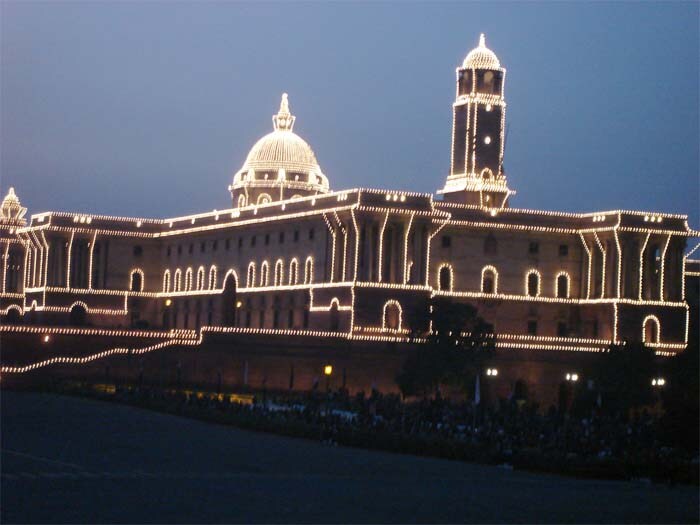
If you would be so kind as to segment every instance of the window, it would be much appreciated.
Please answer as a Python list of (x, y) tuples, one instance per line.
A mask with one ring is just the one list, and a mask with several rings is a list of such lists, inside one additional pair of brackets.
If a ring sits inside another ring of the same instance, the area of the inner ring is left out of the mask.
[(451, 246), (451, 237), (446, 235), (444, 236), (442, 236), (441, 244), (443, 248), (447, 248)]
[(312, 227), (309, 231), (309, 240), (313, 240), (314, 239), (314, 235), (315, 233), (313, 228)]
[(268, 261), (264, 261), (261, 266), (260, 275), (260, 286), (268, 286), (269, 282), (269, 266), (267, 262)]
[(497, 242), (495, 238), (491, 233), (486, 238), (484, 242), (484, 254), (489, 255), (496, 255), (498, 250), (497, 249)]
[(560, 337), (566, 337), (568, 334), (568, 330), (567, 323), (560, 320), (557, 324), (557, 336)]
[(439, 270), (438, 289), (441, 291), (452, 291), (453, 284), (452, 281), (452, 267), (449, 265), (442, 265)]
[(200, 245), (200, 252), (203, 253), (205, 252), (206, 246), (206, 242), (201, 242)]
[(396, 331), (401, 330), (401, 322), (402, 312), (400, 304), (396, 300), (391, 300), (384, 304), (383, 321), (383, 330)]
[(569, 248), (567, 244), (562, 244), (560, 245), (559, 246), (559, 256), (563, 257), (568, 256)]
[(254, 262), (250, 262), (248, 266), (246, 284), (246, 286), (250, 288), (251, 287), (255, 286), (255, 264)]
[(337, 300), (334, 300), (331, 305), (330, 312), (330, 331), (334, 332), (339, 330), (340, 321), (339, 314), (339, 306)]
[(299, 241), (299, 230), (295, 230), (293, 236), (294, 243)]
[(177, 251), (178, 256), (182, 254), (182, 247), (183, 246), (179, 245), (178, 244)]
[(163, 292), (168, 293), (170, 292), (171, 284), (171, 274), (170, 270), (165, 270), (163, 280)]
[(251, 247), (254, 247), (256, 244), (256, 237), (254, 234), (251, 238)]
[(270, 240), (270, 236), (269, 234), (265, 234), (264, 241), (264, 243), (266, 246), (269, 245)]
[(283, 285), (283, 263), (281, 259), (280, 259), (275, 262), (274, 279), (274, 286), (279, 286)]
[(218, 245), (218, 241), (216, 240), (214, 240), (212, 244), (212, 251), (217, 251)]
[(226, 239), (225, 242), (225, 250), (227, 250), (227, 252), (230, 248), (230, 239)]
[(279, 244), (284, 244), (285, 238), (285, 234), (284, 232), (280, 232), (279, 235)]
[(528, 335), (537, 335), (537, 321), (532, 320), (527, 322), (527, 329)]
[(139, 292), (143, 291), (143, 272), (139, 270), (135, 270), (131, 273), (130, 286), (130, 290), (135, 292)]
[(305, 261), (304, 278), (304, 284), (311, 284), (313, 281), (313, 261), (310, 255)]
[(497, 284), (498, 274), (496, 269), (491, 266), (486, 266), (482, 270), (481, 292), (487, 294), (493, 294), (497, 293)]
[(191, 254), (192, 254), (194, 249), (194, 245), (191, 243), (188, 248), (188, 253)]
[(171, 246), (168, 246), (167, 249), (167, 257), (170, 257), (171, 255)]
[(133, 249), (133, 255), (137, 257), (141, 256), (143, 254), (143, 250), (141, 246), (140, 245), (136, 245)]
[(557, 276), (556, 285), (556, 298), (569, 298), (569, 276), (565, 273), (561, 273)]
[(529, 244), (529, 250), (528, 250), (530, 254), (538, 254), (539, 252), (539, 243), (536, 241), (531, 241)]
[(298, 263), (295, 257), (290, 263), (289, 272), (289, 285), (296, 285), (298, 282)]
[(200, 266), (197, 271), (196, 282), (196, 289), (201, 291), (204, 287), (205, 272), (203, 267)]
[(647, 316), (643, 323), (642, 338), (644, 343), (660, 343), (660, 324), (658, 320), (655, 316)]
[(528, 273), (526, 277), (526, 292), (528, 296), (535, 297), (540, 295), (540, 282), (539, 275), (537, 271), (533, 270)]
[(209, 284), (208, 288), (211, 289), (215, 289), (217, 284), (217, 270), (216, 266), (212, 265), (210, 268), (209, 273)]
[(243, 241), (244, 241), (243, 237), (240, 237), (238, 240), (238, 248), (239, 250), (242, 249), (243, 245)]

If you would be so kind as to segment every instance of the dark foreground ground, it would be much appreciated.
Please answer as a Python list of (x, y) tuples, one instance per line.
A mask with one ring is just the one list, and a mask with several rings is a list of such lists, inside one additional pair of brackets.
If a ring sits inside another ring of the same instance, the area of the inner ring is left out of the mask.
[(445, 522), (670, 523), (699, 521), (697, 487), (669, 487), (645, 483), (578, 480), (441, 460), (326, 446), (319, 443), (249, 432), (108, 403), (46, 394), (2, 392), (2, 480), (0, 502), (2, 523), (31, 522), (91, 523), (112, 522), (177, 522), (184, 523), (229, 522), (364, 522)]

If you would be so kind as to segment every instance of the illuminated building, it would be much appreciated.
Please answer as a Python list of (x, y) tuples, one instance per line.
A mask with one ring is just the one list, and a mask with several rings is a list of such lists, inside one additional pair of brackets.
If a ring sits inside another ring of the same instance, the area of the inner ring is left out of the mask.
[[(687, 347), (690, 313), (685, 297), (686, 280), (698, 276), (698, 263), (685, 254), (688, 238), (698, 237), (683, 215), (619, 210), (591, 213), (561, 213), (513, 208), (503, 166), (506, 71), (482, 38), (457, 69), (449, 175), (437, 195), (392, 190), (360, 189), (332, 191), (311, 147), (292, 130), (295, 122), (285, 93), (271, 131), (254, 145), (230, 186), (232, 208), (163, 220), (55, 212), (36, 213), (25, 223), (24, 211), (12, 188), (2, 204), (3, 285), (0, 305), (5, 333), (151, 339), (140, 347), (106, 345), (105, 353), (53, 356), (49, 363), (36, 352), (20, 364), (3, 362), (2, 374), (13, 374), (55, 363), (89, 363), (113, 354), (142, 353), (178, 346), (206, 347), (209, 340), (225, 341), (227, 336), (278, 340), (277, 346), (315, 339), (344, 348), (350, 341), (380, 352), (389, 344), (402, 344), (411, 330), (409, 313), (437, 296), (473, 303), (484, 318), (495, 326), (499, 349), (525, 362), (533, 351), (569, 356), (602, 351), (613, 342), (642, 340), (667, 357)], [(499, 365), (499, 380), (509, 377), (507, 368)]]

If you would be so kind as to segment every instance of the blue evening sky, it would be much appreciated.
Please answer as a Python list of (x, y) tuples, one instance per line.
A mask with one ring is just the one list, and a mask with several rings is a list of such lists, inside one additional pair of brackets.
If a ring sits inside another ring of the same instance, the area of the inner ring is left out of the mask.
[(271, 130), (271, 115), (277, 111), (281, 92), (288, 91), (298, 133), (310, 143), (333, 189), (373, 187), (432, 192), (442, 187), (448, 170), (455, 68), (477, 43), (480, 31), (506, 68), (507, 136), (505, 164), (510, 187), (519, 193), (510, 201), (513, 207), (577, 211), (639, 209), (689, 214), (691, 227), (699, 228), (699, 3), (614, 3), (321, 3), (1, 2), (0, 124), (2, 193), (12, 184), (30, 212), (59, 210), (160, 217), (231, 207), (227, 186), (256, 139)]

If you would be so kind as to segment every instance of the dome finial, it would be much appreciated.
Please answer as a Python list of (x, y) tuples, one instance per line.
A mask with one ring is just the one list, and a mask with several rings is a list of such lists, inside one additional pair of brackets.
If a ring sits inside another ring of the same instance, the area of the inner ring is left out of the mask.
[(278, 114), (273, 117), (274, 130), (287, 130), (291, 131), (293, 127), (295, 119), (295, 116), (291, 115), (289, 109), (288, 94), (283, 92), (280, 104), (280, 108)]
[(483, 33), (480, 34), (479, 43), (479, 47), (483, 47), (482, 48), (486, 47), (485, 42), (485, 34)]

